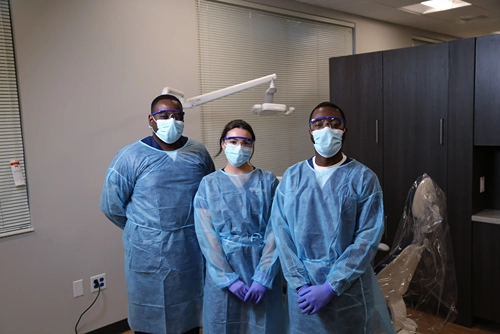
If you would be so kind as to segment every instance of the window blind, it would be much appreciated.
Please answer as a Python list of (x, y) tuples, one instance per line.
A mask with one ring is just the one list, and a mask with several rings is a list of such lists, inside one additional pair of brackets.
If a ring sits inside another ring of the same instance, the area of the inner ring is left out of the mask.
[(0, 0), (0, 237), (32, 231), (28, 197), (26, 185), (16, 186), (10, 164), (12, 160), (19, 162), (24, 180), (26, 180), (22, 134), (15, 62), (9, 0)]
[[(224, 2), (198, 0), (197, 6), (198, 10), (200, 89), (202, 94), (274, 73), (278, 75), (274, 83), (277, 89), (273, 102), (295, 107), (295, 113), (290, 116), (263, 115), (259, 116), (250, 113), (252, 105), (263, 103), (265, 92), (270, 85), (265, 84), (201, 106), (202, 138), (212, 156), (219, 151), (219, 139), (225, 124), (234, 119), (243, 119), (251, 125), (256, 135), (255, 152), (251, 162), (257, 167), (269, 170), (280, 176), (291, 165), (312, 156), (314, 152), (308, 131), (308, 118), (311, 111), (318, 103), (329, 100), (329, 57), (351, 55), (353, 51), (353, 26), (344, 26), (318, 21), (233, 4)], [(221, 169), (227, 162), (222, 153), (215, 161), (216, 167)]]

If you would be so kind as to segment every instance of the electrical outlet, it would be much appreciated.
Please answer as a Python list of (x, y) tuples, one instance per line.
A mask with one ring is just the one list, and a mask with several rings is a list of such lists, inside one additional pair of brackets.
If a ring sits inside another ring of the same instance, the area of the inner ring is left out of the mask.
[(480, 193), (483, 193), (485, 190), (485, 177), (483, 176), (481, 177), (480, 178)]
[[(105, 273), (102, 274), (90, 277), (90, 280), (91, 292), (96, 292), (99, 290), (99, 286), (100, 286), (100, 290), (106, 289), (107, 285), (105, 274)], [(98, 282), (98, 284), (97, 284), (93, 281), (97, 280)]]
[(84, 294), (83, 289), (83, 281), (81, 278), (80, 280), (74, 281), (73, 284), (73, 288), (74, 296), (75, 298)]

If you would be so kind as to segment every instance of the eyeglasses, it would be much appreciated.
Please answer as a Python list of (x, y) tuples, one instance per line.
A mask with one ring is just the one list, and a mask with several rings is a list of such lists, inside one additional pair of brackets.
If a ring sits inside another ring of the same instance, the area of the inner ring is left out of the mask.
[(171, 109), (167, 109), (165, 110), (159, 110), (153, 113), (152, 112), (152, 116), (159, 114), (158, 119), (172, 119), (172, 118), (178, 121), (183, 121), (184, 117), (184, 112), (180, 110)]
[(322, 116), (310, 120), (309, 125), (311, 130), (316, 130), (324, 128), (327, 124), (333, 129), (337, 129), (344, 130), (345, 128), (345, 121), (343, 118), (332, 116)]
[(232, 136), (230, 137), (225, 137), (222, 139), (225, 144), (237, 145), (241, 145), (243, 147), (252, 148), (255, 140), (251, 138), (244, 137), (238, 136)]

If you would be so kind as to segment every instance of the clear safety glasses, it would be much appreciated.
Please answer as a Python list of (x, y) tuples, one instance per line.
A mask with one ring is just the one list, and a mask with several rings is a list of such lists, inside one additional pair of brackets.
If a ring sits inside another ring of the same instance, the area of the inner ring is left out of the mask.
[(322, 116), (310, 120), (309, 125), (311, 130), (318, 130), (323, 128), (327, 126), (327, 123), (331, 129), (335, 129), (344, 130), (345, 128), (345, 121), (343, 118), (332, 116)]
[(159, 114), (158, 119), (172, 119), (172, 118), (178, 121), (183, 121), (184, 119), (184, 112), (180, 110), (171, 109), (167, 109), (165, 110), (159, 110), (153, 113), (152, 112), (152, 116)]
[(224, 144), (239, 145), (242, 147), (252, 148), (254, 143), (254, 139), (245, 137), (236, 136), (232, 136), (230, 137), (224, 137), (223, 139)]

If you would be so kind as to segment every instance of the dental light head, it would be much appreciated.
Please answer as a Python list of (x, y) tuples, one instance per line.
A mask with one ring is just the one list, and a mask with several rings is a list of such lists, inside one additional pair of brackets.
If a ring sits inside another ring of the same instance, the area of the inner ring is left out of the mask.
[(295, 109), (294, 107), (290, 107), (287, 109), (286, 105), (282, 104), (266, 103), (262, 103), (264, 104), (256, 104), (251, 108), (251, 112), (254, 114), (259, 115), (279, 115), (283, 114), (285, 116), (291, 115), (293, 113)]
[(264, 100), (264, 104), (255, 104), (251, 109), (251, 113), (258, 115), (278, 115), (282, 114), (285, 116), (291, 115), (294, 112), (295, 108), (291, 107), (287, 110), (286, 105), (282, 104), (277, 104), (273, 103), (274, 94), (277, 90), (274, 85), (274, 81), (272, 79), (269, 87), (266, 91)]
[(258, 115), (290, 115), (294, 112), (295, 108), (291, 107), (287, 109), (286, 105), (273, 103), (274, 94), (277, 90), (274, 85), (274, 81), (277, 77), (275, 73), (270, 75), (245, 82), (208, 93), (197, 96), (184, 100), (184, 93), (171, 87), (165, 87), (162, 92), (162, 94), (170, 94), (176, 96), (181, 102), (184, 109), (188, 109), (228, 96), (254, 87), (266, 83), (270, 82), (270, 86), (266, 91), (263, 104), (256, 104), (251, 109), (251, 113)]

